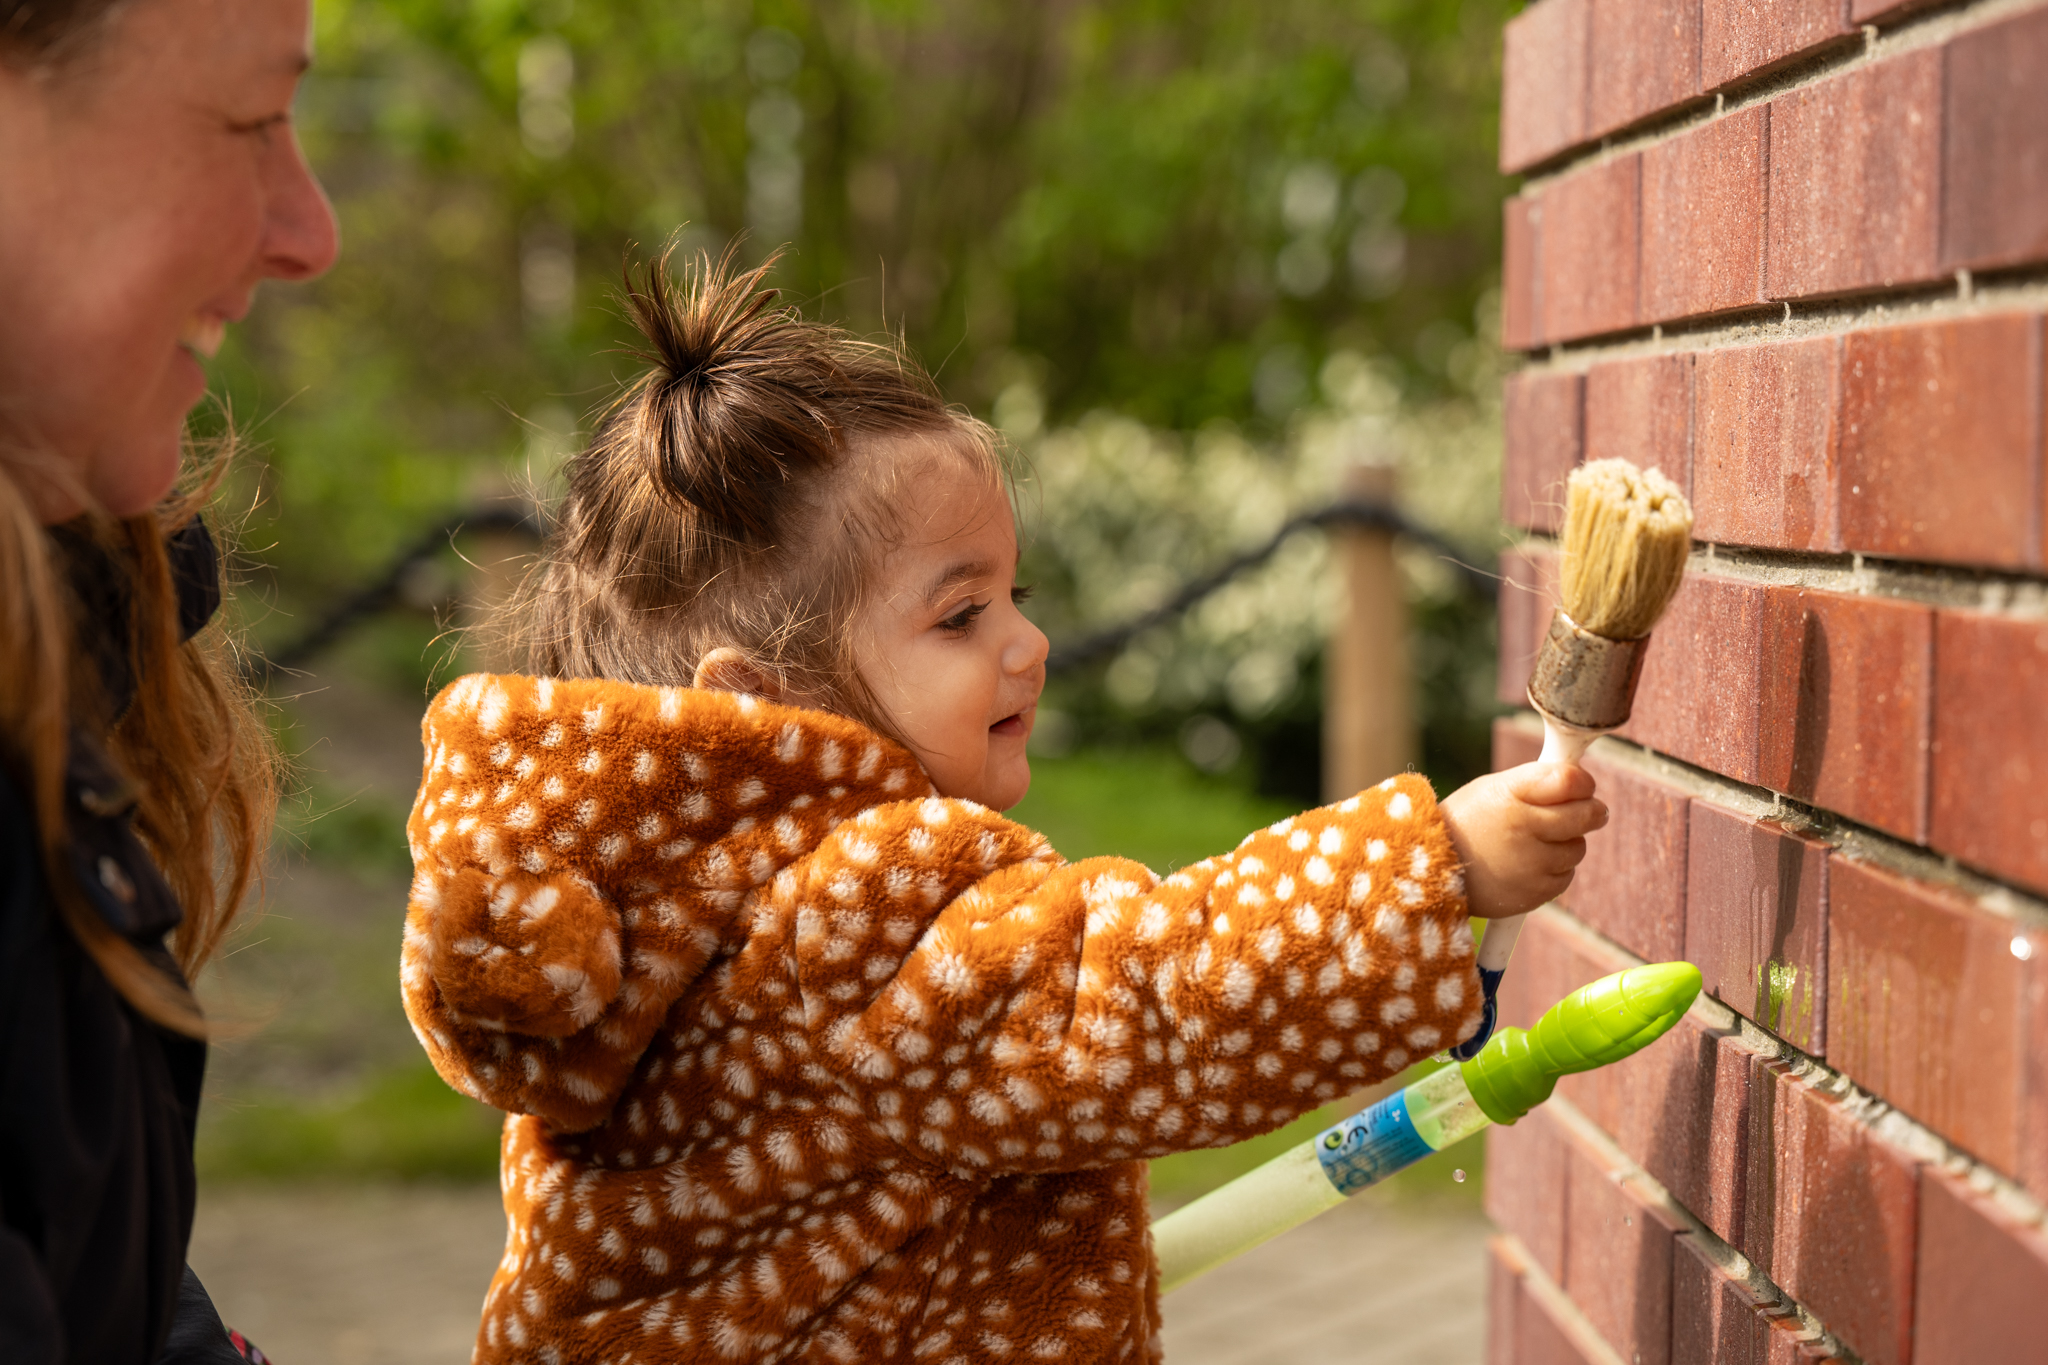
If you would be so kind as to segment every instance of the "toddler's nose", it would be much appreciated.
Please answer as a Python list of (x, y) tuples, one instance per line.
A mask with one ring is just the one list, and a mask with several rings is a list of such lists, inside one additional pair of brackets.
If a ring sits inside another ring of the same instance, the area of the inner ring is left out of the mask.
[(1032, 622), (1020, 617), (1021, 627), (1005, 650), (1003, 661), (1007, 673), (1019, 674), (1036, 670), (1041, 673), (1040, 682), (1042, 686), (1042, 670), (1049, 653), (1049, 638)]

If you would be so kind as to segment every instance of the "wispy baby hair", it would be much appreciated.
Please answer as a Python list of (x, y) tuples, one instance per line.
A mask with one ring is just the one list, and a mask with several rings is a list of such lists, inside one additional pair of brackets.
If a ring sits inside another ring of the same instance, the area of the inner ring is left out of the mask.
[(935, 459), (956, 458), (998, 485), (1004, 480), (997, 438), (985, 424), (945, 404), (931, 378), (897, 343), (862, 339), (840, 328), (806, 320), (763, 283), (775, 260), (738, 271), (730, 249), (717, 261), (700, 252), (675, 274), (673, 244), (648, 267), (627, 267), (624, 304), (646, 343), (647, 368), (605, 412), (590, 443), (567, 467), (567, 490), (530, 586), (524, 617), (530, 668), (549, 676), (607, 678), (662, 685), (689, 684), (704, 654), (722, 646), (740, 649), (759, 673), (813, 703), (888, 729), (853, 667), (851, 628), (873, 566), (902, 531), (900, 490)]

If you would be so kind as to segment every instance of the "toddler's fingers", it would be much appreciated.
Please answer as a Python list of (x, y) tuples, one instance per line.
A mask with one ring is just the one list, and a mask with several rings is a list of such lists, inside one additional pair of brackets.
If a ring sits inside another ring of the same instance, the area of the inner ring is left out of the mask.
[(1538, 840), (1555, 843), (1583, 837), (1607, 825), (1609, 813), (1604, 803), (1591, 798), (1554, 805), (1525, 804), (1522, 814), (1523, 827)]
[(1527, 886), (1528, 891), (1537, 904), (1553, 901), (1564, 894), (1574, 879), (1574, 868), (1565, 868), (1559, 871), (1547, 872), (1530, 880)]
[(1551, 876), (1561, 876), (1568, 881), (1573, 871), (1584, 859), (1587, 849), (1587, 841), (1583, 838), (1574, 838), (1547, 844), (1542, 860), (1543, 870)]
[(1588, 799), (1594, 795), (1597, 783), (1581, 766), (1559, 762), (1523, 764), (1505, 774), (1511, 794), (1528, 804), (1546, 806)]

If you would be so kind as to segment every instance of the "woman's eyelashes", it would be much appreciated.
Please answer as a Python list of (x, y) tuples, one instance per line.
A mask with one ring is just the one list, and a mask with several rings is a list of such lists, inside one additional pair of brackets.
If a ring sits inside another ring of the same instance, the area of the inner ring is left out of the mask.
[(255, 137), (267, 146), (273, 132), (290, 124), (292, 116), (288, 110), (253, 119), (229, 121), (229, 131), (235, 134)]

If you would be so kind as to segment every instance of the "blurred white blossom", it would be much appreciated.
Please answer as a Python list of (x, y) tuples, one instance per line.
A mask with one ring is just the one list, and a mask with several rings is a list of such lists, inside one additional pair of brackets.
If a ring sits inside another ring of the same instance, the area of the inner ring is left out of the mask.
[[(1004, 391), (997, 416), (1028, 467), (1022, 506), (1042, 595), (1033, 610), (1060, 644), (1135, 618), (1169, 599), (1184, 582), (1269, 539), (1290, 517), (1333, 499), (1343, 465), (1363, 454), (1396, 462), (1402, 509), (1413, 519), (1489, 560), (1499, 544), (1497, 497), (1500, 439), (1497, 353), (1477, 340), (1456, 378), (1469, 385), (1465, 396), (1425, 406), (1406, 404), (1382, 363), (1348, 350), (1331, 355), (1315, 377), (1316, 401), (1296, 413), (1283, 439), (1260, 444), (1221, 424), (1189, 435), (1157, 430), (1115, 413), (1095, 412), (1070, 425), (1045, 428), (1041, 396), (1021, 381)], [(1325, 637), (1338, 602), (1327, 536), (1311, 529), (1289, 538), (1265, 564), (1239, 575), (1178, 620), (1140, 634), (1111, 663), (1103, 683), (1113, 701), (1132, 711), (1223, 705), (1252, 720), (1287, 702)], [(1410, 547), (1402, 555), (1411, 595), (1452, 594), (1459, 586), (1433, 552)]]

